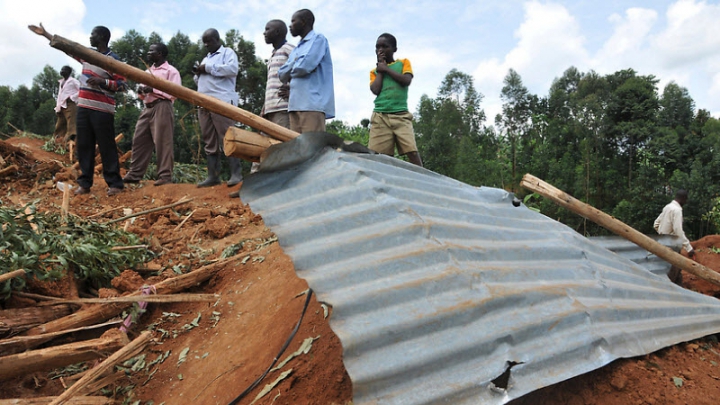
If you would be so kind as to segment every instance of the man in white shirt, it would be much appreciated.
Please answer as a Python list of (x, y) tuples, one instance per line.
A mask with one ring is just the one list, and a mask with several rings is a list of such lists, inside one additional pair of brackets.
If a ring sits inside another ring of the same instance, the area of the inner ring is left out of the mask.
[(80, 87), (80, 82), (72, 76), (73, 69), (69, 66), (63, 66), (60, 71), (60, 75), (64, 78), (59, 80), (59, 90), (55, 110), (57, 118), (54, 134), (54, 139), (56, 143), (66, 143), (71, 139), (76, 136), (76, 123), (77, 103)]
[[(193, 69), (194, 79), (198, 86), (198, 92), (214, 97), (224, 102), (237, 106), (239, 97), (236, 91), (236, 81), (239, 69), (238, 57), (235, 51), (222, 45), (218, 31), (212, 28), (205, 31), (202, 36), (202, 41), (209, 54)], [(201, 108), (199, 112), (199, 122), (207, 158), (208, 177), (203, 181), (197, 184), (198, 187), (208, 187), (220, 184), (220, 158), (225, 134), (229, 127), (235, 124), (234, 120)], [(231, 174), (226, 186), (234, 186), (243, 181), (241, 159), (233, 157), (228, 157)]]
[(694, 257), (695, 252), (683, 230), (683, 216), (682, 207), (687, 202), (688, 196), (687, 190), (679, 189), (676, 193), (674, 200), (665, 206), (662, 212), (657, 218), (654, 223), (654, 228), (659, 234), (664, 235), (668, 234), (677, 236), (681, 238), (683, 242), (683, 246), (686, 250), (690, 257)]
[[(654, 222), (654, 228), (660, 235), (674, 235), (680, 237), (683, 243), (683, 247), (687, 251), (690, 258), (694, 258), (695, 252), (683, 230), (683, 217), (682, 206), (684, 206), (688, 198), (688, 192), (683, 189), (678, 189), (675, 195), (675, 199), (665, 206), (662, 212)], [(673, 266), (668, 275), (671, 280), (677, 284), (681, 284), (682, 280), (680, 269)]]

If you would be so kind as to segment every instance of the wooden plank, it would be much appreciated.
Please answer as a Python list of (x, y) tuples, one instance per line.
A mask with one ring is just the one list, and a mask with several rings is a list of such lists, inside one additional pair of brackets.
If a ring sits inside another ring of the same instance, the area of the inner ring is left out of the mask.
[(32, 307), (13, 309), (0, 310), (0, 336), (12, 335), (22, 332), (31, 328), (68, 315), (73, 312), (73, 306), (68, 304), (64, 304), (51, 307)]
[(104, 356), (104, 353), (115, 352), (128, 343), (127, 335), (117, 330), (107, 332), (100, 338), (41, 349), (0, 357), (0, 380), (6, 379), (41, 371), (45, 371), (99, 358)]
[(526, 173), (521, 182), (521, 186), (539, 194), (551, 200), (557, 204), (574, 212), (600, 225), (616, 234), (625, 238), (668, 262), (673, 265), (716, 285), (720, 285), (720, 273), (719, 273), (677, 253), (671, 249), (661, 244), (619, 220), (587, 204), (580, 201), (540, 179)]

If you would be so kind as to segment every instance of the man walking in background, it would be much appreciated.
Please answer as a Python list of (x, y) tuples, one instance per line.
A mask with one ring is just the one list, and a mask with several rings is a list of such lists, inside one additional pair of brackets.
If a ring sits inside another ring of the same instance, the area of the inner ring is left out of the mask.
[(279, 70), (279, 76), (284, 85), (280, 93), (281, 97), (288, 98), (288, 106), (290, 125), (291, 130), (301, 133), (308, 132), (325, 132), (325, 121), (335, 117), (333, 73), (333, 66), (327, 39), (321, 34), (314, 31), (314, 14), (309, 10), (303, 9), (294, 13), (291, 20), (290, 31), (291, 35), (301, 37), (300, 41), (296, 48), (291, 52), (287, 61)]
[(63, 78), (59, 80), (59, 90), (55, 110), (57, 117), (54, 133), (54, 138), (55, 142), (65, 144), (76, 136), (76, 125), (77, 103), (80, 87), (80, 82), (72, 76), (73, 69), (68, 65), (61, 67), (60, 74)]
[[(143, 100), (145, 107), (137, 122), (132, 144), (132, 163), (129, 171), (123, 179), (124, 183), (138, 183), (144, 176), (151, 159), (153, 146), (156, 152), (157, 170), (157, 179), (153, 185), (158, 186), (172, 183), (172, 177), (174, 161), (173, 141), (174, 129), (174, 118), (173, 103), (175, 97), (167, 93), (141, 84), (138, 90), (139, 98)], [(154, 76), (181, 85), (181, 77), (178, 70), (167, 62), (168, 49), (166, 45), (161, 43), (155, 43), (150, 46), (147, 54), (148, 58), (153, 64), (147, 71)]]
[[(218, 31), (212, 28), (205, 31), (202, 36), (202, 41), (208, 53), (201, 63), (193, 69), (194, 79), (198, 86), (198, 92), (211, 96), (236, 106), (238, 105), (238, 95), (236, 91), (236, 81), (239, 68), (237, 55), (233, 50), (222, 45)], [(231, 119), (201, 108), (199, 112), (199, 121), (207, 158), (208, 177), (196, 185), (199, 187), (209, 187), (219, 184), (220, 158), (225, 134), (230, 126), (234, 126), (235, 122)], [(239, 184), (242, 180), (242, 170), (240, 158), (227, 157), (232, 175), (226, 186), (233, 186)]]
[[(654, 222), (654, 228), (660, 235), (674, 235), (680, 237), (683, 243), (683, 247), (687, 251), (690, 258), (694, 258), (695, 252), (683, 230), (683, 213), (682, 208), (686, 203), (688, 199), (688, 192), (683, 189), (678, 189), (675, 195), (675, 199), (665, 206), (662, 212)], [(675, 283), (680, 285), (682, 281), (682, 277), (681, 270), (673, 266), (667, 276)]]

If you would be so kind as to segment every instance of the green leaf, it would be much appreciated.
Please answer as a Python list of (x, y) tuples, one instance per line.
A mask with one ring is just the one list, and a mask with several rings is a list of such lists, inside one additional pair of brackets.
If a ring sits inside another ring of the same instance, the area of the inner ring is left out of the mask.
[(679, 388), (683, 386), (684, 381), (682, 378), (678, 377), (672, 377), (673, 382), (675, 386)]

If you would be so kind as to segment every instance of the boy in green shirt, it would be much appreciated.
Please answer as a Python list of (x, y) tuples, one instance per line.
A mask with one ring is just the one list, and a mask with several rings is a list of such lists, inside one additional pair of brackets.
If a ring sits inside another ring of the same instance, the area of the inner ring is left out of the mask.
[(407, 104), (408, 88), (414, 78), (409, 60), (403, 59), (394, 60), (394, 54), (397, 50), (396, 39), (392, 34), (384, 33), (378, 37), (376, 44), (377, 67), (370, 72), (370, 90), (376, 95), (375, 106), (371, 120), (370, 136), (368, 148), (377, 152), (393, 156), (397, 144), (398, 154), (407, 156), (410, 162), (422, 167), (422, 162), (416, 145), (412, 121), (413, 116), (408, 110)]

